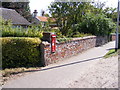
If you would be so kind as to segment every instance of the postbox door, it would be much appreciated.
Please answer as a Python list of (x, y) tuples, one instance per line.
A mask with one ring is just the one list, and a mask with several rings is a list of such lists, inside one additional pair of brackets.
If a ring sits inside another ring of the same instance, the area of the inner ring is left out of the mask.
[(56, 35), (51, 35), (51, 52), (55, 52), (56, 50)]

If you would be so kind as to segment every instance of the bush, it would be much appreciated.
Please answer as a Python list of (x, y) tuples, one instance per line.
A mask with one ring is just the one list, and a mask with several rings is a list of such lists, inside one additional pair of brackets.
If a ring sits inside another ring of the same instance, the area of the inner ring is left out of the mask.
[(57, 38), (57, 41), (60, 43), (65, 42), (67, 42), (73, 39), (71, 38)]
[(0, 39), (2, 42), (2, 65), (3, 69), (7, 68), (11, 68), (26, 67), (36, 67), (41, 65), (40, 54), (40, 46), (39, 46), (41, 42), (42, 41), (38, 38), (33, 38), (17, 37), (5, 37), (7, 38), (3, 37), (5, 38), (0, 38)]
[(92, 34), (86, 34), (78, 32), (77, 32), (71, 37), (83, 37), (88, 36), (92, 36)]
[(91, 33), (93, 35), (101, 36), (105, 36), (108, 35), (106, 36), (110, 35), (110, 34), (114, 29), (115, 31), (116, 25), (112, 20), (113, 19), (107, 18), (105, 17), (107, 16), (100, 14), (96, 14), (96, 15), (89, 13), (85, 15), (84, 18), (83, 22), (79, 23), (79, 25), (77, 25), (78, 31), (84, 33)]
[(2, 37), (37, 37), (42, 38), (43, 35), (42, 34), (43, 32), (40, 25), (38, 26), (29, 26), (28, 28), (18, 27), (12, 26), (11, 21), (6, 21), (0, 18), (0, 25), (3, 27), (0, 27), (0, 32), (2, 32)]

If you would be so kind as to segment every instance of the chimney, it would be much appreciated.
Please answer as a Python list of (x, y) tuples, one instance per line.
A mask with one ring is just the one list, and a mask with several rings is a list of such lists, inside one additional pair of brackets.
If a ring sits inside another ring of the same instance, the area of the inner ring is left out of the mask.
[(38, 10), (34, 10), (33, 15), (34, 19), (36, 17), (38, 12), (36, 11)]

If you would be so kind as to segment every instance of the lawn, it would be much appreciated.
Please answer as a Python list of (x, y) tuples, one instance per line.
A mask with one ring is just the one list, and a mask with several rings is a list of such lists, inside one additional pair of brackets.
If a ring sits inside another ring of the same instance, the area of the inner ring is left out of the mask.
[(109, 50), (109, 52), (103, 57), (106, 58), (107, 58), (118, 55), (118, 52), (115, 51), (115, 49), (113, 49)]

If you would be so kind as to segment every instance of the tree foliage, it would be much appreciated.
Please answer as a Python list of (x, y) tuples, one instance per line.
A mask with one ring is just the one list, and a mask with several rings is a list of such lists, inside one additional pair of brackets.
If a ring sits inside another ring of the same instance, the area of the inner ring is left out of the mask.
[(87, 11), (88, 13), (90, 9), (88, 9), (89, 7), (87, 6), (91, 5), (89, 3), (77, 2), (73, 2), (65, 3), (67, 2), (62, 3), (58, 2), (53, 2), (55, 3), (52, 3), (50, 7), (49, 6), (50, 12), (54, 18), (56, 18), (57, 25), (62, 28), (60, 28), (60, 29), (62, 33), (62, 34), (66, 35), (70, 33), (69, 32), (74, 25), (82, 21), (82, 17)]
[[(52, 16), (53, 17), (56, 19), (56, 24), (57, 22), (58, 27), (60, 27), (60, 31), (61, 31), (63, 35), (68, 36), (74, 36), (79, 33), (90, 33), (96, 35), (106, 35), (106, 34), (108, 35), (112, 30), (113, 29), (112, 26), (114, 27), (115, 25), (111, 19), (108, 18), (112, 18), (115, 17), (111, 14), (115, 11), (115, 9), (108, 9), (102, 10), (103, 6), (100, 8), (95, 7), (95, 6), (90, 3), (80, 2), (54, 2), (50, 5), (49, 9)], [(111, 13), (110, 12), (111, 10)]]
[(2, 37), (37, 37), (42, 38), (43, 35), (41, 34), (43, 33), (41, 25), (37, 26), (31, 26), (27, 28), (17, 27), (13, 26), (10, 20), (7, 21), (3, 20), (0, 16), (0, 24), (1, 28), (0, 26), (0, 32), (2, 32)]
[(116, 26), (114, 22), (111, 20), (113, 19), (107, 18), (108, 17), (103, 14), (97, 14), (95, 15), (91, 13), (89, 13), (84, 16), (84, 21), (82, 23), (78, 24), (78, 28), (77, 26), (79, 32), (90, 33), (94, 35), (101, 36), (109, 35), (115, 28)]
[(117, 20), (117, 14), (116, 10), (118, 9), (114, 8), (110, 8), (108, 7), (104, 9), (103, 12), (107, 17), (108, 18), (114, 19), (113, 20), (115, 23)]

